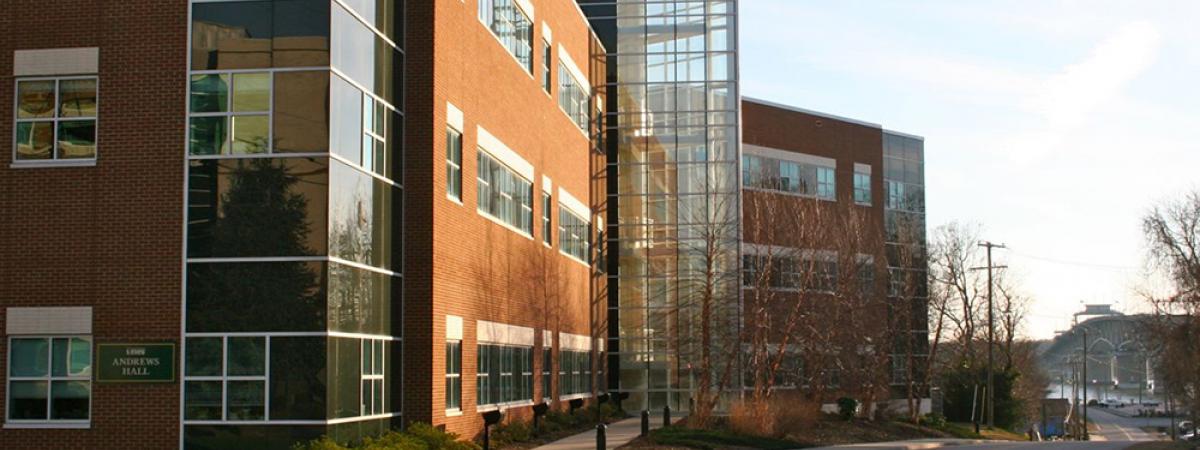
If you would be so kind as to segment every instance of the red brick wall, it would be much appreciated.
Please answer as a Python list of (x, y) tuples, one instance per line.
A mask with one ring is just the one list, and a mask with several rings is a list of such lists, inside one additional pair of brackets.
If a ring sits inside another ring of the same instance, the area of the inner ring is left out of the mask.
[[(14, 306), (93, 306), (94, 341), (98, 343), (129, 341), (178, 341), (180, 316), (186, 28), (186, 2), (153, 0), (86, 0), (56, 1), (8, 0), (0, 10), (0, 150), (0, 292), (0, 331), (4, 325), (4, 308)], [(100, 47), (98, 155), (96, 167), (11, 169), (14, 83), (12, 65), (14, 50), (65, 47)], [(91, 429), (82, 430), (0, 429), (0, 449), (87, 448), (178, 448), (179, 387), (178, 383), (145, 385), (93, 383)], [(7, 374), (6, 358), (0, 358), (0, 372)], [(0, 353), (7, 354), (7, 340), (0, 340)], [(0, 385), (0, 401), (4, 398), (5, 383)]]
[[(409, 74), (407, 156), (408, 165), (406, 223), (409, 238), (406, 275), (407, 348), (406, 385), (413, 386), (406, 395), (406, 419), (445, 424), (448, 429), (472, 438), (483, 426), (475, 407), (476, 320), (482, 320), (535, 328), (539, 347), (542, 329), (588, 335), (598, 317), (592, 303), (588, 268), (558, 252), (558, 189), (560, 185), (584, 203), (592, 204), (592, 164), (589, 140), (560, 109), (557, 102), (558, 47), (561, 42), (581, 69), (587, 74), (592, 34), (573, 2), (534, 0), (534, 69), (532, 75), (524, 70), (484, 25), (477, 20), (475, 0), (435, 0), (426, 5), (409, 4), (408, 69)], [(482, 126), (534, 166), (534, 223), (532, 240), (492, 221), (476, 212), (477, 126)], [(463, 317), (463, 416), (446, 418), (444, 409), (444, 347), (446, 314)], [(462, 205), (446, 198), (445, 135), (448, 101), (464, 112)], [(553, 179), (554, 249), (542, 246), (541, 199), (543, 174)], [(552, 30), (552, 74), (554, 97), (547, 96), (541, 85), (542, 22), (548, 22)], [(527, 415), (529, 407), (507, 411), (506, 416)], [(540, 353), (535, 350), (535, 375), (541, 371)], [(540, 384), (535, 376), (535, 397), (541, 397)]]

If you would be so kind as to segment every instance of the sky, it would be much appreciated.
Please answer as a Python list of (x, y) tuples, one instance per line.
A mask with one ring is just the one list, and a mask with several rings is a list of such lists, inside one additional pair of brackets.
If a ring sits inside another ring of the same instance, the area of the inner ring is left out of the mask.
[(1071, 315), (1085, 303), (1108, 303), (1128, 313), (1146, 310), (1135, 289), (1145, 285), (1145, 247), (1139, 220), (1155, 205), (1200, 187), (1200, 25), (1200, 1), (1022, 0), (836, 0), (745, 0), (740, 3), (740, 63), (742, 95), (882, 124), (887, 129), (925, 136), (928, 227), (955, 221), (979, 226), (982, 238), (1009, 246), (993, 253), (998, 264), (1008, 264), (1023, 293), (1032, 299), (1025, 335), (1044, 339), (1069, 326)]

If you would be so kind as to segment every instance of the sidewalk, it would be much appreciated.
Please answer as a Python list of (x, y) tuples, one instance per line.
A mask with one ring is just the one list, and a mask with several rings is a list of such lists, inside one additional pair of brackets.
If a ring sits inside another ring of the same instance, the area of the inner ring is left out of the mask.
[[(614, 449), (636, 439), (640, 434), (641, 420), (638, 416), (609, 424), (606, 433), (606, 449)], [(592, 450), (596, 448), (596, 431), (593, 429), (534, 448), (533, 450)], [(651, 419), (651, 428), (660, 428), (661, 422), (656, 424)]]
[(852, 444), (814, 448), (809, 450), (859, 449), (882, 450), (918, 450), (935, 449), (963, 445), (983, 444), (998, 441), (962, 439), (919, 439), (915, 440), (870, 443)]

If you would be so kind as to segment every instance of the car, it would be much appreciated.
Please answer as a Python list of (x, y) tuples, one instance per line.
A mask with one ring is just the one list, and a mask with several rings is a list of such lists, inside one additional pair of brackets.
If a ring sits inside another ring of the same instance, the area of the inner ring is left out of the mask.
[(1180, 435), (1193, 433), (1195, 430), (1195, 428), (1192, 421), (1188, 420), (1185, 420), (1178, 423), (1177, 427), (1178, 433)]

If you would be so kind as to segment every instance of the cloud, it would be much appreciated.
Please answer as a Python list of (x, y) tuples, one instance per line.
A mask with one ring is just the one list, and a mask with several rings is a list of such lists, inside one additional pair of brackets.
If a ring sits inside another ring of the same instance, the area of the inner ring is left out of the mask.
[(1123, 26), (1114, 34), (1097, 45), (1086, 59), (1078, 63), (1066, 66), (1061, 72), (1049, 78), (1031, 98), (1030, 106), (1045, 117), (1053, 128), (1073, 128), (1078, 126), (1093, 112), (1119, 95), (1126, 85), (1137, 78), (1153, 64), (1161, 46), (1161, 33), (1153, 24), (1145, 21), (1137, 21)]

